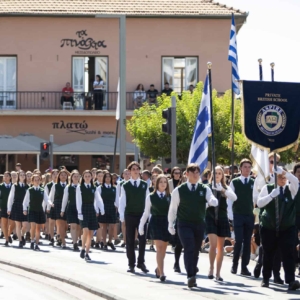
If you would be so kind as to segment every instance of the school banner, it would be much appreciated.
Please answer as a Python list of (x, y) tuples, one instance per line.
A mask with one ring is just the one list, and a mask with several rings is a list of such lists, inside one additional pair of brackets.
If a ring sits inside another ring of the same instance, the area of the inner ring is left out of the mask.
[(283, 151), (293, 146), (297, 141), (299, 136), (300, 122), (300, 83), (274, 82), (252, 81), (242, 81), (242, 97), (243, 103), (242, 120), (244, 132), (246, 137), (250, 142), (254, 143), (263, 148), (278, 152)]

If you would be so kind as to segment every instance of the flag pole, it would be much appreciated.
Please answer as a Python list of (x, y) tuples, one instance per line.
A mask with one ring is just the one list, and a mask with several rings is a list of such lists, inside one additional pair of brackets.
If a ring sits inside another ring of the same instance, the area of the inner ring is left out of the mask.
[[(234, 112), (235, 110), (234, 95), (234, 91), (232, 88), (231, 96), (232, 100), (231, 105), (231, 126), (232, 124), (231, 133), (231, 179), (233, 179), (234, 173), (234, 158), (235, 160), (234, 151), (234, 139), (235, 123), (234, 125), (235, 120), (235, 116)], [(231, 79), (232, 77), (232, 67), (231, 68)], [(232, 65), (232, 63), (230, 64)]]

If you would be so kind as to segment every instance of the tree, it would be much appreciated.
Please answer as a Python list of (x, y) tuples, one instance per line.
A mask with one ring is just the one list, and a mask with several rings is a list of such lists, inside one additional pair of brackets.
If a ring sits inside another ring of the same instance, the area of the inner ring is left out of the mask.
[[(162, 117), (162, 111), (171, 106), (171, 98), (164, 95), (157, 99), (158, 105), (150, 105), (146, 103), (139, 109), (135, 110), (133, 116), (127, 123), (127, 129), (142, 152), (154, 160), (164, 157), (171, 157), (171, 137), (162, 132), (162, 124), (164, 120)], [(171, 94), (177, 97), (177, 107), (176, 111), (177, 115), (177, 158), (179, 163), (186, 163), (188, 159), (189, 151), (203, 90), (203, 83), (199, 82), (192, 95), (189, 91), (183, 92), (180, 100), (175, 93)], [(216, 91), (214, 90), (212, 95), (213, 101), (214, 130), (215, 138), (215, 143), (216, 161), (221, 164), (230, 164), (231, 160), (231, 150), (228, 146), (230, 141), (231, 131), (231, 91), (226, 91), (224, 95), (218, 96)], [(242, 131), (241, 115), (242, 109), (240, 100), (235, 100), (235, 132), (234, 136), (235, 142), (235, 161), (238, 161), (245, 157), (249, 157), (251, 146), (247, 141)], [(291, 149), (281, 153), (282, 161), (286, 162), (290, 162), (298, 158), (300, 151), (294, 153)]]

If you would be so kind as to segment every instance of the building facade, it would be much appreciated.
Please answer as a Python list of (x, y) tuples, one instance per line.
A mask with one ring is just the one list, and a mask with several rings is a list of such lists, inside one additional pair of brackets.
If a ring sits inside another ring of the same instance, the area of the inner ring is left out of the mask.
[[(21, 134), (28, 133), (46, 141), (52, 133), (55, 143), (66, 150), (74, 142), (89, 142), (101, 137), (114, 136), (116, 132), (115, 112), (118, 94), (117, 90), (119, 74), (119, 21), (115, 16), (121, 14), (126, 16), (126, 97), (127, 119), (132, 115), (134, 92), (139, 84), (143, 84), (146, 91), (152, 83), (159, 92), (163, 89), (165, 81), (169, 83), (171, 88), (178, 93), (188, 89), (189, 85), (196, 85), (198, 81), (204, 80), (208, 61), (213, 62), (213, 87), (220, 93), (230, 88), (230, 64), (227, 59), (231, 13), (235, 14), (237, 28), (241, 27), (247, 18), (247, 14), (211, 1), (134, 1), (104, 1), (100, 0), (70, 1), (65, 0), (48, 2), (31, 0), (9, 1), (1, 1), (0, 12), (0, 34), (1, 38), (0, 51), (0, 135), (8, 135), (15, 138)], [(64, 161), (61, 156), (76, 156), (76, 166), (81, 170), (92, 167), (97, 156), (111, 156), (112, 153), (101, 153), (102, 149), (98, 147), (85, 156), (85, 149), (65, 153), (54, 150), (56, 164)], [(104, 104), (102, 112), (93, 110), (93, 81), (98, 74), (102, 77), (104, 84)], [(74, 91), (75, 110), (61, 110), (61, 90), (69, 81)], [(7, 164), (13, 164), (18, 160), (10, 155), (2, 169), (8, 168)], [(31, 158), (28, 168), (32, 168), (36, 165)], [(11, 154), (4, 150), (0, 148), (2, 155)], [(132, 141), (131, 137), (127, 134), (128, 144)], [(128, 159), (133, 158), (130, 152)], [(41, 167), (47, 167), (45, 162)], [(20, 148), (20, 155), (24, 154)]]

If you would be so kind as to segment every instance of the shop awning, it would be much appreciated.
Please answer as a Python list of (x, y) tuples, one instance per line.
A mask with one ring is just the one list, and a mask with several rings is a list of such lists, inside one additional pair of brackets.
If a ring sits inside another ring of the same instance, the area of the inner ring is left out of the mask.
[[(114, 152), (115, 138), (115, 136), (103, 136), (96, 139), (90, 141), (91, 143), (95, 143), (101, 145), (105, 145), (111, 147), (112, 147), (112, 153)], [(126, 151), (127, 155), (134, 155), (135, 151), (135, 146), (133, 143), (127, 142), (126, 143)], [(116, 153), (119, 154), (120, 142), (119, 138), (118, 140), (117, 138), (117, 144)]]
[[(38, 151), (40, 148), (40, 143), (46, 142), (50, 142), (46, 140), (45, 140), (34, 135), (30, 133), (22, 133), (16, 137), (15, 138), (24, 142), (37, 148)], [(53, 144), (54, 147), (56, 147), (59, 145)]]
[(11, 136), (4, 135), (0, 136), (0, 153), (3, 154), (25, 154), (23, 153), (30, 154), (38, 154), (40, 153), (39, 146), (38, 148), (33, 145), (28, 144), (30, 143), (23, 142), (23, 141), (13, 137)]

